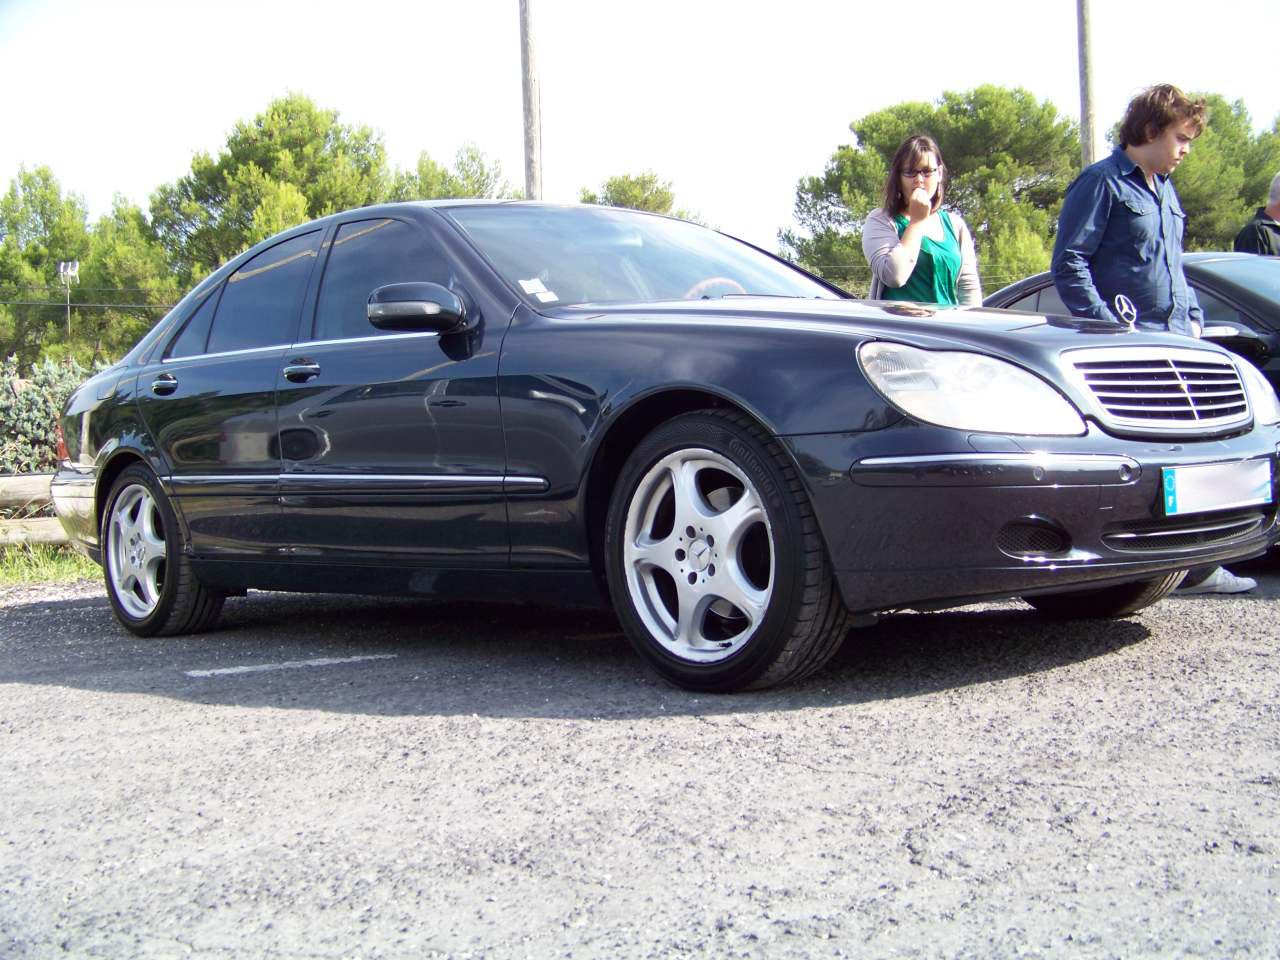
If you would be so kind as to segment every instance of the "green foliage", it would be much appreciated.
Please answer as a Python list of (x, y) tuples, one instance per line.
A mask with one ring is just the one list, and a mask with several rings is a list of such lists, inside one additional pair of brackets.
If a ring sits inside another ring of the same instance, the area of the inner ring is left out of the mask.
[(0, 473), (51, 472), (56, 466), (56, 428), (59, 417), (71, 392), (87, 378), (88, 372), (73, 360), (62, 363), (44, 361), (31, 367), (29, 381), (19, 387), (19, 364), (16, 357), (10, 355), (0, 367)]
[(66, 546), (43, 544), (23, 544), (0, 548), (0, 585), (9, 585), (96, 579), (102, 575), (101, 568), (97, 564)]
[(62, 288), (56, 282), (58, 261), (87, 259), (91, 241), (86, 223), (87, 213), (83, 199), (73, 194), (64, 196), (57, 180), (47, 167), (20, 170), (0, 202), (0, 301), (9, 301), (0, 305), (0, 351), (17, 354), (23, 362), (30, 362), (38, 356), (44, 343), (65, 334)]
[(636, 175), (626, 174), (610, 177), (601, 184), (599, 193), (583, 188), (580, 192), (579, 202), (646, 211), (701, 223), (697, 215), (685, 210), (675, 208), (675, 197), (671, 182), (660, 180), (655, 172), (647, 171)]
[(322, 109), (304, 95), (292, 94), (269, 104), (265, 111), (249, 121), (236, 124), (219, 155), (197, 154), (188, 175), (158, 189), (151, 197), (152, 225), (183, 287), (254, 244), (298, 223), (343, 210), (391, 200), (513, 196), (500, 168), (472, 144), (460, 149), (450, 170), (421, 153), (415, 171), (394, 171), (388, 167), (381, 137), (366, 127), (341, 124), (336, 111)]
[(797, 186), (795, 216), (800, 229), (779, 232), (784, 253), (810, 270), (862, 294), (871, 276), (861, 249), (860, 233), (866, 217), (883, 202), (884, 183), (894, 152), (903, 140), (916, 133), (930, 134), (938, 143), (950, 173), (945, 202), (964, 217), (975, 237), (981, 264), (989, 264), (994, 272), (983, 280), (988, 289), (1028, 272), (1045, 269), (1051, 248), (1051, 230), (1066, 187), (1078, 170), (1080, 150), (1076, 128), (1047, 101), (1038, 101), (1028, 91), (985, 85), (964, 93), (945, 92), (936, 103), (907, 102), (870, 114), (850, 124), (857, 144), (838, 147), (821, 175), (802, 179)]
[[(0, 201), (0, 356), (15, 355), (23, 368), (40, 359), (73, 359), (85, 366), (119, 358), (196, 279), (247, 247), (296, 224), (332, 212), (387, 200), (514, 196), (499, 167), (472, 144), (459, 149), (452, 169), (437, 164), (423, 152), (415, 172), (390, 172), (380, 138), (366, 128), (339, 124), (336, 112), (322, 110), (304, 96), (292, 95), (271, 102), (262, 114), (235, 126), (218, 156), (197, 155), (187, 176), (159, 188), (151, 197), (151, 216), (117, 196), (112, 211), (91, 227), (82, 198), (64, 193), (48, 167), (20, 171)], [(80, 261), (79, 282), (71, 287), (69, 331), (64, 287), (57, 281), (57, 263), (63, 259)]]
[(1019, 279), (1049, 269), (1052, 252), (1051, 234), (1058, 204), (1054, 204), (1054, 211), (1017, 200), (1009, 186), (991, 181), (981, 199), (987, 226), (984, 257), (987, 267), (982, 276), (986, 291), (991, 292)]
[(180, 273), (184, 286), (266, 236), (304, 220), (384, 200), (391, 184), (382, 140), (368, 128), (339, 124), (336, 111), (320, 109), (306, 96), (292, 94), (271, 102), (263, 113), (234, 127), (218, 157), (197, 153), (190, 174), (157, 190), (151, 198), (152, 223), (173, 267)]
[(1216, 94), (1199, 94), (1205, 97), (1208, 110), (1208, 120), (1205, 130), (1193, 145), (1191, 151), (1174, 172), (1173, 181), (1187, 219), (1184, 246), (1188, 249), (1230, 250), (1235, 236), (1257, 207), (1264, 205), (1270, 180), (1280, 168), (1280, 138), (1274, 130), (1255, 137), (1249, 115), (1242, 101), (1229, 102)]
[(670, 215), (674, 206), (674, 195), (671, 183), (659, 180), (656, 173), (648, 171), (637, 175), (624, 174), (608, 178), (602, 185), (598, 194), (585, 188), (580, 193), (580, 201), (584, 203), (621, 207)]
[[(163, 251), (142, 210), (118, 196), (110, 213), (100, 218), (92, 229), (89, 255), (80, 268), (81, 289), (73, 289), (72, 336), (65, 351), (47, 343), (42, 354), (47, 358), (73, 358), (88, 367), (120, 358), (164, 313), (169, 305), (180, 299), (182, 292), (166, 261)], [(99, 304), (117, 304), (90, 309), (74, 310), (74, 302), (90, 297)]]
[[(90, 229), (83, 201), (75, 194), (64, 195), (55, 177), (44, 167), (18, 173), (0, 204), (0, 302), (0, 332), (0, 356), (16, 355), (23, 367), (42, 357), (56, 359), (73, 358), (87, 365), (122, 355), (179, 296), (179, 287), (142, 211), (118, 197), (112, 211)], [(71, 324), (67, 329), (64, 287), (57, 281), (57, 263), (62, 260), (80, 261), (79, 282), (70, 288)]]
[(474, 144), (466, 144), (457, 152), (453, 169), (449, 169), (431, 159), (425, 151), (420, 154), (414, 172), (397, 172), (388, 199), (395, 200), (418, 200), (464, 198), (514, 198), (518, 195), (504, 178), (499, 163), (489, 160)]

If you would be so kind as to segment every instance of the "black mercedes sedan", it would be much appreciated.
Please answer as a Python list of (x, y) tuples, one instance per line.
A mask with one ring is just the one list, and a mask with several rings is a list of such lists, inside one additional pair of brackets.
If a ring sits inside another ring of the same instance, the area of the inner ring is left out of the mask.
[(896, 608), (936, 609), (986, 598), (1020, 597), (1051, 616), (1125, 616), (1166, 596), (1190, 566), (1260, 555), (1275, 539), (1280, 404), (1257, 369), (1212, 344), (1106, 324), (1012, 312), (859, 302), (770, 254), (701, 226), (636, 211), (520, 202), (460, 201), (374, 206), (337, 214), (286, 231), (237, 257), (202, 281), (117, 364), (74, 393), (63, 416), (54, 504), (73, 542), (103, 564), (110, 600), (124, 628), (143, 636), (196, 632), (213, 626), (226, 596), (259, 589), (538, 599), (547, 604), (609, 599), (634, 647), (664, 678), (693, 689), (725, 691), (791, 682), (822, 667), (854, 625)]
[[(1184, 271), (1189, 285), (1195, 290), (1204, 315), (1203, 338), (1214, 342), (1248, 359), (1261, 369), (1276, 390), (1280, 392), (1280, 258), (1232, 252), (1195, 252), (1184, 255)], [(985, 306), (1048, 314), (1068, 314), (1050, 274), (1046, 272), (1020, 280), (993, 293), (984, 300)]]

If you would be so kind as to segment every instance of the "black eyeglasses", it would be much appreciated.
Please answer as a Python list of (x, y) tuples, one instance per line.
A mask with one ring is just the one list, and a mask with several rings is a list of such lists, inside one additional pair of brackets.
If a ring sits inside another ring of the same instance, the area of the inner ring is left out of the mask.
[(902, 175), (908, 179), (914, 179), (921, 176), (928, 178), (933, 176), (940, 170), (936, 166), (929, 168), (922, 168), (911, 170), (904, 170)]

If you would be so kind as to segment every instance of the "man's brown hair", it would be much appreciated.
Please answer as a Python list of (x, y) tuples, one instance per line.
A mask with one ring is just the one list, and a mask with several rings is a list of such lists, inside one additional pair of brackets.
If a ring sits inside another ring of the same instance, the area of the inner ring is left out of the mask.
[(1169, 125), (1187, 119), (1193, 123), (1197, 136), (1203, 131), (1206, 120), (1206, 107), (1204, 97), (1193, 100), (1172, 84), (1158, 84), (1144, 90), (1130, 101), (1119, 131), (1120, 147), (1142, 146), (1156, 139)]
[(947, 172), (940, 150), (932, 137), (920, 134), (909, 137), (899, 146), (892, 159), (884, 195), (883, 209), (891, 218), (901, 212), (907, 205), (907, 199), (901, 188), (901, 175), (910, 167), (914, 167), (925, 154), (932, 154), (937, 161), (939, 176), (937, 187), (932, 204), (932, 212), (936, 212), (942, 205)]

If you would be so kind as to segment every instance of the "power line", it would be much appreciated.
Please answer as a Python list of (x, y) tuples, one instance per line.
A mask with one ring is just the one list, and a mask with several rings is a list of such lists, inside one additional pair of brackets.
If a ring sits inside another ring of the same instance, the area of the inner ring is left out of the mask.
[[(109, 309), (113, 308), (136, 309), (171, 309), (174, 304), (144, 304), (122, 303), (83, 303), (72, 301), (71, 308), (96, 308)], [(66, 304), (46, 301), (14, 301), (0, 300), (0, 305), (11, 306), (40, 306), (64, 308)]]
[[(0, 285), (0, 288), (12, 290), (18, 292), (48, 290), (62, 290), (61, 285), (30, 285), (24, 286), (16, 285), (10, 286)], [(115, 292), (124, 293), (149, 292), (149, 288), (90, 288), (79, 286), (78, 290), (90, 292)]]

